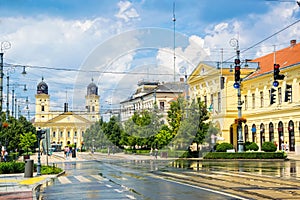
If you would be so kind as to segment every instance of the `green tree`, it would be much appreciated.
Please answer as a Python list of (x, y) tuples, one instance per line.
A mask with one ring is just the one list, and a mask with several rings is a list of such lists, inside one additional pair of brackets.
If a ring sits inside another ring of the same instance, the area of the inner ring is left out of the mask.
[(27, 132), (29, 133), (25, 133), (20, 136), (20, 143), (19, 145), (21, 149), (26, 150), (28, 156), (28, 152), (30, 148), (31, 149), (34, 148), (34, 144), (35, 144), (37, 140), (36, 135), (31, 132)]
[[(20, 116), (19, 119), (15, 119), (14, 117), (10, 116), (6, 120), (6, 115), (3, 111), (0, 117), (1, 122), (0, 131), (0, 139), (1, 145), (5, 146), (8, 152), (9, 151), (14, 151), (19, 146), (21, 135), (24, 133), (32, 132), (34, 135), (36, 132), (36, 130), (32, 123), (26, 120), (25, 116)], [(35, 145), (37, 146), (37, 142)]]
[(157, 137), (156, 140), (155, 140), (156, 134), (158, 134), (162, 128), (163, 126), (162, 115), (160, 114), (158, 109), (156, 105), (154, 105), (154, 109), (150, 111), (148, 110), (144, 110), (140, 112), (135, 112), (133, 116), (125, 122), (124, 130), (126, 131), (126, 135), (122, 135), (130, 138), (126, 139), (121, 140), (123, 141), (127, 141), (129, 146), (134, 147), (137, 145), (145, 148), (149, 148), (149, 146), (153, 146), (154, 140), (157, 144)]
[(170, 110), (168, 112), (168, 120), (169, 126), (171, 131), (174, 136), (177, 134), (178, 129), (179, 129), (182, 118), (183, 109), (184, 99), (182, 97), (178, 97), (176, 101), (172, 102), (170, 105)]
[(179, 149), (180, 148), (187, 148), (192, 143), (196, 143), (198, 149), (199, 144), (203, 144), (205, 142), (205, 138), (207, 134), (209, 123), (208, 121), (209, 117), (206, 107), (203, 102), (198, 102), (194, 100), (190, 102), (185, 101), (183, 98), (179, 97), (176, 101), (171, 103), (171, 107), (168, 113), (168, 120), (170, 124), (170, 128), (175, 136), (173, 143), (177, 145)]
[(115, 146), (121, 147), (120, 143), (122, 132), (122, 127), (120, 123), (117, 118), (118, 117), (112, 116), (114, 117), (111, 117), (109, 122), (107, 123), (103, 123), (102, 128), (104, 129), (102, 129), (104, 133), (112, 144), (117, 145)]
[(103, 130), (103, 129), (105, 122), (104, 123), (102, 119), (96, 123), (92, 125), (86, 130), (84, 138), (84, 146), (89, 149), (93, 149), (91, 148), (93, 147), (97, 149), (102, 149), (107, 147), (110, 143), (108, 138), (105, 134)]

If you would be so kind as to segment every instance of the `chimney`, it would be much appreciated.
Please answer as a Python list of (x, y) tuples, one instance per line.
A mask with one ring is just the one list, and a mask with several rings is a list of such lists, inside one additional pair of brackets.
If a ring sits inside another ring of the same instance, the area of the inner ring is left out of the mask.
[(290, 41), (290, 46), (292, 47), (296, 45), (296, 40), (294, 39)]
[(64, 112), (68, 112), (68, 103), (64, 103)]

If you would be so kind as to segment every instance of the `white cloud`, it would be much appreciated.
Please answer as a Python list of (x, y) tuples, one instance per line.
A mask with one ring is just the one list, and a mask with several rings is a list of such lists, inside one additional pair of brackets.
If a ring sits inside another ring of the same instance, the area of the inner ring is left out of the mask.
[(133, 4), (131, 2), (127, 1), (121, 1), (118, 3), (119, 11), (115, 16), (118, 18), (122, 19), (126, 22), (128, 22), (132, 19), (139, 19), (139, 15), (135, 8), (133, 8)]

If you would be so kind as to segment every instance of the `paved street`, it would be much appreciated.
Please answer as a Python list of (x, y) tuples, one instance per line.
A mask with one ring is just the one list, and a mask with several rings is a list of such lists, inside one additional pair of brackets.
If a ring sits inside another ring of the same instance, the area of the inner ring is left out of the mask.
[[(193, 187), (206, 188), (210, 188), (219, 191), (225, 191), (239, 196), (251, 198), (254, 199), (266, 199), (271, 198), (275, 193), (277, 198), (294, 199), (300, 197), (298, 191), (300, 187), (299, 182), (300, 178), (297, 172), (300, 170), (299, 161), (299, 157), (293, 154), (289, 154), (291, 161), (279, 162), (270, 162), (258, 164), (261, 162), (247, 162), (253, 164), (248, 166), (241, 166), (244, 171), (236, 171), (235, 165), (231, 161), (229, 165), (222, 162), (218, 164), (209, 163), (210, 169), (200, 161), (194, 161), (200, 165), (196, 167), (192, 162), (185, 167), (182, 165), (174, 164), (175, 170), (170, 170), (167, 166), (172, 159), (167, 160), (159, 157), (157, 160), (150, 156), (128, 155), (123, 153), (110, 155), (97, 153), (93, 154), (87, 153), (78, 153), (76, 158), (65, 159), (62, 152), (47, 157), (50, 166), (54, 163), (59, 166), (64, 166), (66, 174), (55, 179), (56, 184), (64, 184), (75, 181), (77, 184), (88, 182), (98, 182), (103, 184), (102, 189), (110, 189), (111, 185), (114, 191), (127, 191), (126, 198), (131, 198), (131, 192), (128, 192), (128, 188), (131, 190), (145, 184), (137, 184), (137, 186), (123, 187), (129, 182), (122, 177), (128, 177), (128, 173), (124, 175), (120, 170), (121, 168), (136, 170), (141, 170), (145, 173), (148, 172), (147, 177), (152, 178), (177, 182), (184, 184), (193, 185)], [(25, 178), (23, 173), (21, 174), (9, 174), (0, 176), (0, 199), (18, 199), (21, 195), (23, 199), (30, 199), (35, 198), (35, 192), (31, 192), (41, 185), (46, 185), (57, 175), (37, 176), (35, 172), (32, 178)], [(85, 170), (91, 170), (96, 169), (95, 173), (89, 174), (85, 174), (87, 173), (76, 168), (77, 174), (72, 174), (70, 169), (74, 170), (71, 166), (81, 166), (84, 161), (89, 161), (92, 160), (98, 160), (103, 164), (111, 166), (105, 170), (109, 172), (105, 178), (103, 172), (96, 167), (89, 168), (88, 166)], [(44, 166), (47, 162), (47, 158), (44, 154), (41, 158), (41, 162)], [(30, 157), (37, 163), (37, 156), (34, 155)], [(113, 180), (115, 181), (114, 186), (109, 184)], [(102, 172), (102, 176), (94, 176)], [(260, 164), (260, 168), (254, 167)], [(138, 177), (131, 174), (131, 177)], [(71, 192), (70, 189), (65, 191)], [(113, 168), (110, 172), (109, 168)]]

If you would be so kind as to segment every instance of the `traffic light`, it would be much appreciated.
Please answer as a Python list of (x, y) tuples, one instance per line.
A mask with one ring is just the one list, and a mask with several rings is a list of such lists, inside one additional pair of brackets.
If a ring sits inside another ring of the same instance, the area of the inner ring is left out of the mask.
[(233, 85), (235, 89), (238, 89), (240, 86), (240, 61), (239, 59), (235, 59), (235, 72), (234, 77), (235, 75), (235, 81), (234, 85)]
[(276, 101), (276, 93), (275, 95), (276, 89), (272, 88), (271, 87), (270, 94), (270, 105), (274, 104)]
[(292, 91), (292, 85), (286, 84), (285, 95), (285, 102), (287, 102), (291, 101)]
[(239, 59), (235, 59), (235, 82), (239, 82), (240, 80), (240, 60)]
[(274, 82), (277, 80), (283, 80), (285, 76), (281, 74), (280, 73), (280, 68), (279, 70), (280, 66), (279, 64), (274, 64)]

